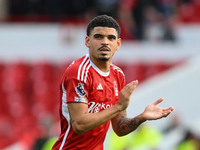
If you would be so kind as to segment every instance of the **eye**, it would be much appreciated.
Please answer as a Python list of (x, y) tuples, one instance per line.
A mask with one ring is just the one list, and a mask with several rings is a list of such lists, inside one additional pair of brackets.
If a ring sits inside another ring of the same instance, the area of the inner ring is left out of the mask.
[(117, 36), (112, 35), (108, 36), (108, 39), (113, 40), (117, 39), (116, 38), (116, 37)]
[(94, 38), (99, 39), (103, 38), (101, 37), (103, 36), (99, 34), (95, 34), (94, 37)]

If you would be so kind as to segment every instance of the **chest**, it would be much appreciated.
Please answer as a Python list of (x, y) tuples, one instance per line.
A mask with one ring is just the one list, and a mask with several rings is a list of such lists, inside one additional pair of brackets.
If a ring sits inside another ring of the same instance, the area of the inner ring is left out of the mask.
[(92, 82), (90, 84), (88, 98), (89, 104), (89, 112), (93, 113), (98, 112), (111, 107), (115, 105), (118, 101), (119, 97), (119, 87), (118, 82), (116, 77), (111, 75), (106, 77), (104, 77), (96, 75), (97, 76), (93, 76)]

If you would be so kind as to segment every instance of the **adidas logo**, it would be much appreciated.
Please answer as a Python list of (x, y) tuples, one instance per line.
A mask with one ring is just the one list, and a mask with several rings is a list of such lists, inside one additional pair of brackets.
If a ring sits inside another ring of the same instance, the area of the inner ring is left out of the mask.
[(97, 90), (103, 90), (103, 88), (100, 82), (97, 88)]

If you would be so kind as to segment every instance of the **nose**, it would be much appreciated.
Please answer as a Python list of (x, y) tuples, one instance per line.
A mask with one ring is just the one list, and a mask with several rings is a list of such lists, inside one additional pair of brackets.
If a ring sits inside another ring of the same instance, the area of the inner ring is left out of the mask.
[(108, 45), (108, 38), (106, 37), (105, 36), (102, 40), (102, 45)]

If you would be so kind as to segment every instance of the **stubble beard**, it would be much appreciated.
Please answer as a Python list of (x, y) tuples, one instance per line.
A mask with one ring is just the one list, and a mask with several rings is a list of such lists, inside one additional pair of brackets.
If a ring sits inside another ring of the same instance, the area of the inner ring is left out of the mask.
[[(109, 60), (110, 58), (105, 56), (107, 55), (106, 54), (102, 54), (98, 59), (105, 62)], [(112, 50), (107, 46), (104, 45), (99, 48), (97, 49), (100, 50), (104, 48), (108, 49), (110, 51)]]
[(105, 57), (103, 54), (103, 57), (99, 57), (98, 59), (105, 62), (109, 60), (111, 58)]

